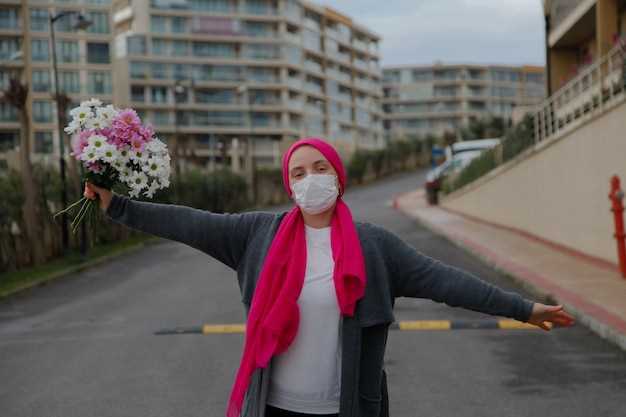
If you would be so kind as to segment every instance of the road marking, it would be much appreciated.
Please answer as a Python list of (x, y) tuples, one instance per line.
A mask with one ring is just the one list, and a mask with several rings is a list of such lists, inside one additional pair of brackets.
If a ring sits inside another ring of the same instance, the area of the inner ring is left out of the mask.
[(204, 324), (202, 334), (219, 333), (245, 333), (245, 324), (208, 325)]
[(438, 320), (440, 321), (435, 320), (431, 321), (425, 320), (420, 321), (400, 321), (398, 324), (398, 329), (401, 330), (449, 330), (451, 327), (450, 321)]
[[(403, 321), (395, 322), (390, 325), (390, 330), (410, 331), (423, 330), (452, 330), (475, 329), (530, 330), (541, 330), (538, 326), (514, 320), (418, 320), (416, 321)], [(162, 329), (155, 332), (156, 335), (179, 334), (224, 334), (245, 333), (245, 324), (205, 324), (201, 326), (189, 327), (181, 327), (169, 329)]]

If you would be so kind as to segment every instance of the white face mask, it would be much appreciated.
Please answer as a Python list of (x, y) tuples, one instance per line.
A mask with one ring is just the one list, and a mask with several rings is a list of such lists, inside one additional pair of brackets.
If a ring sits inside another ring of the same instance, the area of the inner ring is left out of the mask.
[(336, 201), (338, 194), (338, 188), (336, 182), (336, 176), (331, 174), (309, 174), (304, 179), (300, 180), (292, 185), (292, 189), (296, 203), (300, 208), (309, 214), (315, 215), (323, 212), (331, 207)]

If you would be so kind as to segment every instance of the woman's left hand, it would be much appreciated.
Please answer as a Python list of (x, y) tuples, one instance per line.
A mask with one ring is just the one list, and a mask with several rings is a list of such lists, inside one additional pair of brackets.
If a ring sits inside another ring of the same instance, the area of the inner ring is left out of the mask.
[(534, 303), (531, 315), (528, 322), (548, 331), (555, 325), (564, 327), (574, 325), (574, 317), (564, 311), (562, 305), (552, 306), (539, 303)]

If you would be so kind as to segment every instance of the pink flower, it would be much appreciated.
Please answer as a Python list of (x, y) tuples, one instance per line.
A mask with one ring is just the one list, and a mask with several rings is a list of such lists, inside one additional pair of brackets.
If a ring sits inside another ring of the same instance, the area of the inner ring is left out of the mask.
[(94, 173), (99, 173), (103, 171), (104, 169), (104, 167), (99, 163), (97, 162), (93, 162), (95, 163), (87, 163), (87, 169), (90, 171)]
[(141, 126), (139, 130), (140, 135), (143, 137), (145, 142), (147, 143), (147, 142), (151, 141), (154, 135), (154, 130), (151, 125), (147, 125), (145, 126)]
[(141, 135), (135, 135), (131, 140), (131, 147), (134, 151), (139, 152), (143, 152), (144, 150), (146, 141), (144, 139)]
[(88, 144), (88, 138), (97, 132), (93, 130), (82, 130), (79, 134), (72, 137), (72, 141), (71, 145), (72, 149), (72, 155), (75, 159), (80, 160), (80, 155), (82, 154), (83, 150)]
[(142, 126), (139, 118), (134, 110), (130, 109), (126, 109), (119, 112), (119, 114), (111, 121), (111, 138), (115, 144), (119, 147), (126, 144), (130, 145), (132, 140), (141, 132)]

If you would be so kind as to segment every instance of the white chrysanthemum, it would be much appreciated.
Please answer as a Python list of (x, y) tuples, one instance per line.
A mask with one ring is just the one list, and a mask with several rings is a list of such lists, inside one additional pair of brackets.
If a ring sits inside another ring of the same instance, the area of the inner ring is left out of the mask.
[(104, 147), (101, 152), (101, 159), (106, 162), (108, 163), (112, 163), (118, 159), (119, 157), (119, 152), (118, 152), (116, 147), (113, 145), (107, 143)]
[(98, 119), (100, 119), (101, 123), (106, 127), (110, 126), (111, 121), (116, 115), (117, 117), (118, 112), (112, 105), (108, 105), (105, 107), (100, 107), (96, 109), (96, 114)]
[(130, 179), (133, 188), (139, 188), (140, 190), (146, 187), (148, 182), (148, 178), (146, 174), (142, 172), (137, 171), (133, 171), (131, 174)]
[(149, 141), (146, 145), (146, 149), (150, 152), (156, 154), (165, 154), (167, 151), (167, 145), (163, 142), (157, 138), (153, 138), (153, 139)]
[(64, 130), (67, 134), (71, 135), (75, 133), (80, 129), (80, 125), (77, 121), (73, 120), (69, 123), (68, 122), (68, 126), (64, 128)]
[(130, 160), (141, 165), (145, 164), (149, 158), (150, 157), (149, 152), (141, 151), (136, 151), (131, 149), (130, 151), (129, 149), (129, 154)]
[(103, 151), (108, 144), (106, 140), (106, 137), (102, 135), (93, 135), (89, 137), (87, 141), (89, 146), (92, 146), (96, 151), (101, 152)]
[(162, 161), (157, 158), (151, 157), (146, 163), (142, 165), (142, 171), (152, 177), (160, 177), (164, 173), (165, 169), (164, 165), (163, 165)]
[(94, 162), (100, 159), (101, 156), (98, 150), (94, 147), (90, 145), (89, 145), (84, 148), (82, 153), (80, 159), (85, 162)]
[(147, 189), (144, 193), (145, 196), (149, 198), (153, 198), (155, 192), (159, 189), (159, 185), (157, 181), (153, 180), (151, 184), (149, 185)]
[(92, 130), (99, 129), (103, 129), (109, 126), (110, 124), (104, 121), (100, 118), (100, 117), (96, 116), (87, 119), (84, 124), (85, 128), (88, 129)]
[(89, 100), (81, 102), (81, 106), (90, 107), (98, 107), (102, 106), (102, 102), (98, 99), (96, 98), (92, 98)]
[(93, 115), (91, 109), (87, 107), (81, 105), (71, 110), (69, 114), (73, 117), (73, 121), (80, 126), (84, 126), (85, 122), (90, 119)]
[(130, 151), (127, 146), (123, 148), (118, 150), (119, 152), (120, 158), (124, 158), (125, 159), (130, 160)]
[(158, 181), (160, 188), (164, 188), (169, 187), (170, 183), (169, 179), (166, 177), (161, 177), (157, 179), (159, 180)]
[(125, 183), (130, 186), (131, 177), (132, 171), (129, 167), (125, 166), (119, 170), (119, 180)]
[(141, 189), (133, 186), (132, 185), (130, 186), (129, 195), (130, 197), (134, 198), (138, 197), (141, 191)]
[[(111, 166), (119, 172), (121, 173), (126, 167), (126, 162), (124, 159), (120, 158), (117, 158), (111, 162)], [(121, 180), (121, 176), (120, 174), (120, 178)]]

